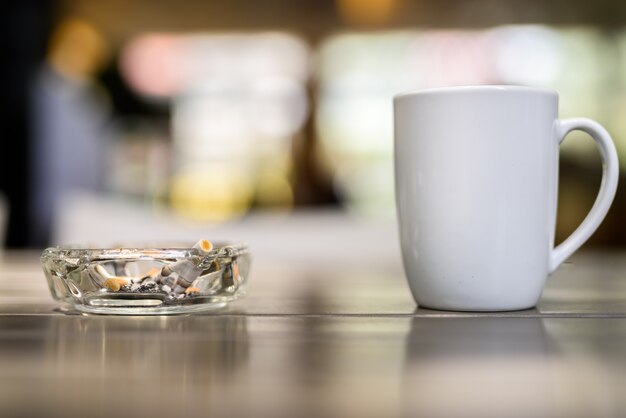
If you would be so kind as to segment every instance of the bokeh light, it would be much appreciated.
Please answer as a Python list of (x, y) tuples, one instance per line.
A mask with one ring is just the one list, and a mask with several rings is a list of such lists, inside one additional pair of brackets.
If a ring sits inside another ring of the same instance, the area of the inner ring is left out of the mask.
[(121, 68), (130, 85), (143, 96), (170, 100), (172, 111), (172, 132), (174, 153), (172, 187), (170, 195), (172, 206), (179, 214), (197, 220), (222, 220), (243, 215), (255, 201), (259, 206), (291, 208), (293, 204), (293, 191), (289, 179), (292, 163), (276, 164), (277, 161), (289, 160), (292, 140), (302, 128), (309, 114), (309, 102), (305, 85), (310, 74), (310, 53), (307, 45), (295, 36), (283, 33), (219, 34), (146, 34), (130, 42), (123, 55)]
[[(561, 117), (588, 116), (610, 126), (609, 106), (604, 94), (612, 79), (609, 69), (616, 67), (614, 57), (600, 31), (586, 27), (554, 28), (542, 25), (511, 25), (483, 30), (437, 30), (342, 34), (331, 37), (320, 47), (318, 71), (319, 82), (316, 126), (320, 136), (322, 165), (333, 174), (338, 192), (343, 196), (349, 208), (358, 212), (394, 215), (392, 163), (393, 138), (392, 115), (392, 99), (395, 94), (416, 89), (457, 85), (490, 84), (520, 84), (559, 90)], [(595, 144), (581, 133), (575, 131), (562, 148), (562, 154), (586, 164), (595, 164)]]
[(87, 21), (75, 18), (71, 18), (62, 21), (55, 30), (50, 42), (48, 54), (48, 61), (55, 70), (66, 77), (77, 79), (85, 79), (94, 75), (103, 65), (109, 54), (109, 49), (101, 33), (91, 24)]

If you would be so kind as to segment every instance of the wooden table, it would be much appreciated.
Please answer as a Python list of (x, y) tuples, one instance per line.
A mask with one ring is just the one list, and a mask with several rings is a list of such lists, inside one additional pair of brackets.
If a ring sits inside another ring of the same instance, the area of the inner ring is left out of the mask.
[(399, 264), (372, 260), (347, 265), (305, 262), (281, 263), (256, 260), (253, 266), (248, 296), (219, 312), (199, 315), (161, 317), (67, 316), (50, 297), (35, 253), (7, 253), (0, 263), (0, 417), (45, 416), (121, 416), (390, 417), (615, 417), (626, 416), (626, 258), (624, 253), (582, 252), (552, 276), (537, 309), (503, 314), (463, 314), (417, 309), (410, 296)]

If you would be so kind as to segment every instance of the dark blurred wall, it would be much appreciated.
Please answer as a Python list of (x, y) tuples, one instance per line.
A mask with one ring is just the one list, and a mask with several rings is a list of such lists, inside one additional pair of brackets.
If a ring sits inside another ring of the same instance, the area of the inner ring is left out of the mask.
[[(313, 42), (322, 39), (331, 32), (349, 29), (400, 29), (410, 27), (435, 28), (481, 28), (510, 23), (541, 23), (559, 25), (572, 25), (589, 24), (607, 28), (623, 26), (626, 15), (626, 2), (619, 0), (388, 0), (266, 0), (259, 1), (245, 0), (128, 0), (63, 0), (66, 7), (74, 14), (92, 22), (106, 33), (112, 41), (120, 43), (138, 32), (138, 28), (168, 31), (221, 30), (255, 30), (276, 29), (293, 31)], [(376, 23), (352, 19), (342, 12), (342, 4), (356, 4), (356, 8), (376, 10), (375, 4), (389, 3), (394, 5), (394, 11), (385, 19), (374, 19)]]
[(28, 204), (28, 189), (29, 179), (28, 164), (29, 146), (31, 137), (30, 102), (30, 94), (31, 82), (44, 56), (47, 38), (51, 24), (54, 7), (53, 0), (3, 0), (0, 4), (0, 135), (2, 142), (2, 150), (0, 156), (0, 189), (8, 199), (10, 211), (6, 245), (10, 247), (26, 247), (32, 245), (29, 241)]

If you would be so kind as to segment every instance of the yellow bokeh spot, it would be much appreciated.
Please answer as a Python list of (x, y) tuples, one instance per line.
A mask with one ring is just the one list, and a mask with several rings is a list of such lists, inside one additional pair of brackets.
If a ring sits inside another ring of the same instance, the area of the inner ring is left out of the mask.
[(58, 72), (70, 78), (86, 78), (91, 76), (103, 66), (109, 54), (108, 46), (101, 33), (91, 24), (85, 20), (75, 19), (68, 19), (61, 22), (55, 29), (50, 42), (48, 54), (48, 60), (51, 66)]
[(383, 24), (389, 22), (398, 8), (399, 0), (337, 0), (337, 5), (339, 13), (344, 20), (349, 23), (371, 25)]
[(275, 173), (270, 172), (260, 176), (257, 184), (256, 199), (258, 204), (262, 207), (272, 208), (291, 209), (294, 204), (294, 196), (292, 187), (287, 178), (279, 172)]
[(229, 168), (225, 166), (185, 170), (175, 175), (172, 181), (170, 192), (170, 200), (173, 210), (182, 216), (195, 221), (222, 221), (244, 215), (250, 208), (253, 196), (253, 187), (248, 176), (236, 169)]

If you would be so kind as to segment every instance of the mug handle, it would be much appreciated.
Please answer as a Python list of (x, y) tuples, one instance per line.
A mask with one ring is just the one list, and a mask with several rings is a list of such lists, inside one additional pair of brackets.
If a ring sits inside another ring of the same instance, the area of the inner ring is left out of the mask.
[(549, 268), (550, 274), (580, 247), (590, 237), (600, 224), (606, 215), (613, 201), (617, 187), (619, 172), (617, 153), (613, 142), (609, 134), (601, 125), (594, 121), (586, 118), (572, 118), (558, 121), (557, 134), (560, 145), (570, 131), (579, 130), (585, 132), (593, 138), (599, 149), (603, 167), (603, 174), (600, 189), (592, 208), (583, 221), (573, 233), (564, 241), (551, 251)]

